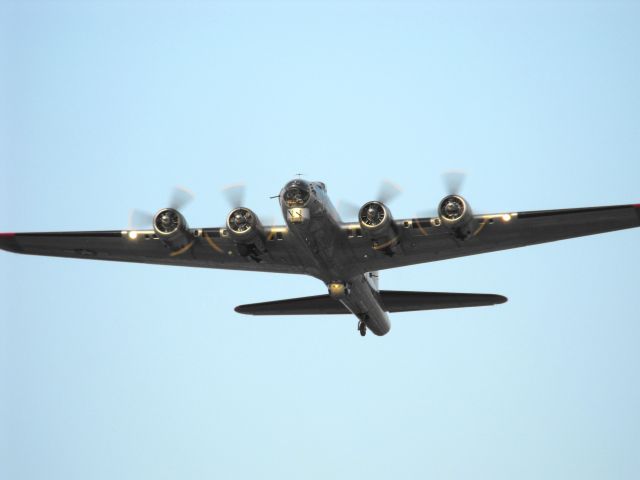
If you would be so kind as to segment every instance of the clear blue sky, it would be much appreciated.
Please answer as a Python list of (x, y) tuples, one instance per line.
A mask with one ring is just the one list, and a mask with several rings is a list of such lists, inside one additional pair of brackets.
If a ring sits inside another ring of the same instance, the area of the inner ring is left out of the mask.
[[(393, 315), (389, 336), (359, 338), (353, 317), (250, 318), (232, 312), (241, 303), (324, 293), (325, 286), (312, 278), (19, 256), (0, 252), (0, 442), (0, 477), (10, 479), (137, 479), (142, 478), (307, 479), (470, 479), (633, 479), (640, 470), (640, 372), (638, 283), (640, 231), (629, 231), (383, 272), (380, 286), (390, 289), (499, 293), (509, 297), (509, 304), (488, 308)], [(443, 195), (440, 172), (459, 167), (470, 173), (463, 192), (478, 213), (640, 202), (640, 5), (635, 2), (388, 2), (189, 2), (4, 2), (0, 11), (0, 231), (124, 229), (130, 208), (162, 208), (173, 185), (186, 185), (199, 194), (185, 212), (192, 226), (220, 226), (227, 210), (219, 189), (238, 180), (249, 184), (248, 205), (266, 218), (279, 213), (273, 196), (296, 172), (327, 183), (330, 195), (360, 203), (372, 198), (381, 179), (390, 177), (406, 190), (391, 208), (398, 219), (434, 207)]]

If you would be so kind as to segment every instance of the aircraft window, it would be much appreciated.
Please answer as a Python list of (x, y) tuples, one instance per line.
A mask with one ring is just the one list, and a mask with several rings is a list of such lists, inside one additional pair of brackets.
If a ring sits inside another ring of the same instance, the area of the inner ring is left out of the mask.
[(305, 206), (309, 199), (310, 194), (307, 190), (297, 187), (290, 187), (284, 194), (284, 199), (288, 207), (301, 207)]

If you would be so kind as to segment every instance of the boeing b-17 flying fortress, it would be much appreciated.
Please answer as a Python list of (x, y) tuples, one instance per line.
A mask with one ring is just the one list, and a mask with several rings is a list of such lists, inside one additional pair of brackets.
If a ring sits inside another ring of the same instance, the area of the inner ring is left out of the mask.
[(253, 211), (238, 203), (228, 215), (224, 227), (190, 228), (180, 210), (180, 200), (149, 218), (151, 228), (108, 231), (26, 233), (0, 233), (0, 248), (17, 253), (128, 262), (311, 275), (325, 283), (328, 294), (237, 306), (236, 312), (254, 315), (354, 314), (358, 320), (358, 330), (363, 337), (368, 329), (376, 335), (385, 335), (390, 329), (388, 313), (492, 305), (506, 302), (506, 297), (490, 294), (444, 293), (378, 290), (378, 271), (387, 269), (501, 250), (640, 226), (640, 205), (628, 205), (475, 215), (466, 200), (453, 190), (440, 203), (436, 214), (422, 218), (393, 219), (385, 197), (367, 202), (358, 210), (358, 223), (344, 223), (330, 200), (324, 182), (307, 182), (299, 178), (286, 183), (278, 198), (286, 222), (284, 226), (263, 225)]

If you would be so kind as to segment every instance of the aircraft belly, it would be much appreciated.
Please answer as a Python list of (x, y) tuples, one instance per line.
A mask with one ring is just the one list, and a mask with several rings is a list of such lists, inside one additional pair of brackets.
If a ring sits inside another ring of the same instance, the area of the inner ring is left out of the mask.
[(290, 231), (309, 253), (307, 263), (307, 272), (312, 275), (321, 279), (326, 283), (343, 280), (353, 277), (358, 272), (352, 268), (353, 262), (351, 256), (351, 251), (340, 227), (333, 222), (327, 217), (314, 217), (309, 222), (297, 224), (290, 224)]
[(390, 323), (388, 315), (382, 308), (371, 287), (364, 276), (360, 276), (350, 282), (350, 293), (340, 301), (349, 309), (349, 310), (366, 323), (367, 327), (375, 334), (380, 336), (384, 335), (390, 331)]
[(320, 215), (303, 222), (294, 222), (289, 224), (290, 231), (309, 253), (309, 265), (306, 270), (310, 274), (315, 276), (328, 284), (332, 282), (346, 282), (349, 286), (349, 293), (340, 300), (343, 305), (360, 319), (364, 321), (371, 332), (380, 336), (389, 332), (390, 324), (388, 316), (379, 303), (370, 284), (354, 264), (352, 251), (340, 225), (336, 223), (329, 217)]

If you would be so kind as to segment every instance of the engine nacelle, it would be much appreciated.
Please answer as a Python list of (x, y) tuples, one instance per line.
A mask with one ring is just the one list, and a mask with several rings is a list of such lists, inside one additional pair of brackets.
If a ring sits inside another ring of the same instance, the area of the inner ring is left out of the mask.
[(389, 254), (393, 253), (393, 249), (399, 242), (399, 237), (396, 225), (388, 208), (381, 202), (373, 201), (365, 204), (359, 211), (359, 221), (363, 234), (372, 239), (374, 249), (384, 251)]
[(234, 240), (241, 255), (256, 257), (267, 250), (265, 241), (266, 237), (263, 226), (255, 213), (248, 208), (238, 207), (231, 211), (227, 218), (226, 225), (230, 235)]
[(460, 195), (449, 195), (442, 200), (439, 205), (438, 212), (442, 224), (453, 231), (458, 238), (464, 239), (470, 236), (477, 226), (477, 223), (467, 202)]
[(188, 226), (184, 217), (180, 212), (172, 208), (166, 208), (159, 211), (155, 216), (153, 222), (153, 229), (160, 240), (171, 250), (175, 252), (188, 248), (194, 240), (194, 235), (189, 231)]

